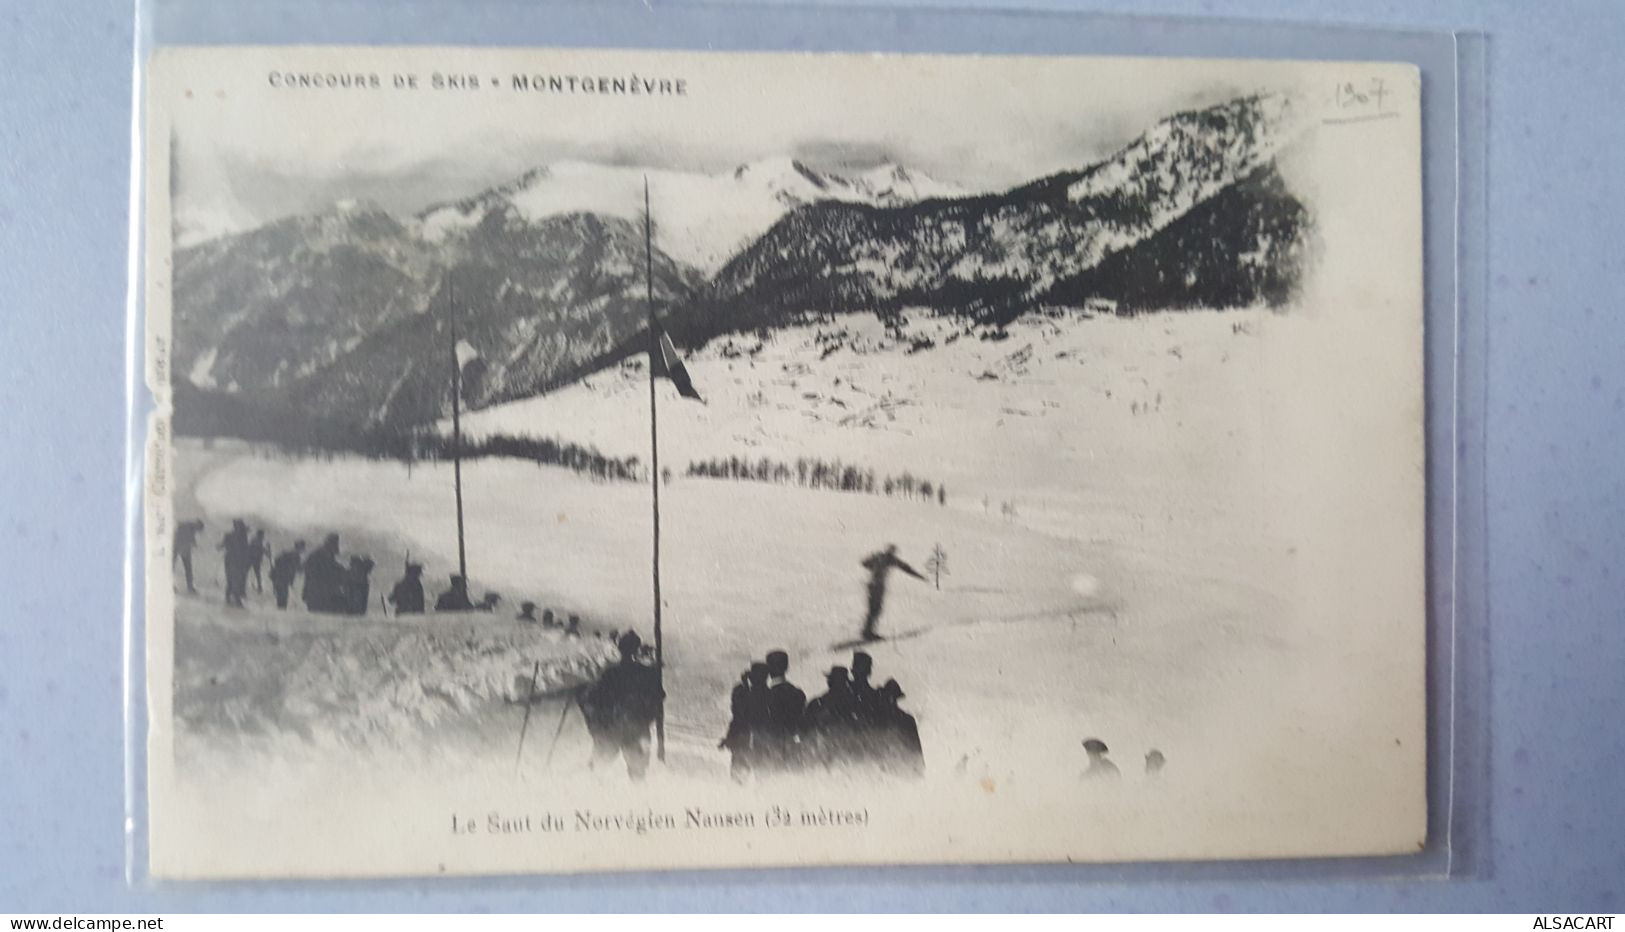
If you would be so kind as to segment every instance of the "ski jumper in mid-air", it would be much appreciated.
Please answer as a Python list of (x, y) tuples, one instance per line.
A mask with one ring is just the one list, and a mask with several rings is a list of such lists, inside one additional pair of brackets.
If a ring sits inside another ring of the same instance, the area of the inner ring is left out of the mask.
[(896, 545), (888, 545), (885, 549), (871, 554), (862, 561), (862, 566), (870, 573), (867, 585), (867, 610), (861, 634), (863, 640), (872, 641), (881, 639), (876, 629), (883, 610), (889, 573), (894, 567), (919, 580), (926, 581), (924, 576), (898, 557)]

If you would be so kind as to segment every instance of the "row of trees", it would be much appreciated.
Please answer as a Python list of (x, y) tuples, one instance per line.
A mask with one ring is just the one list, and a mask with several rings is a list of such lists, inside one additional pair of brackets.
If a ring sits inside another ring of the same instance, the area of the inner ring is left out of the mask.
[[(374, 459), (406, 462), (451, 460), (455, 443), (450, 436), (431, 427), (406, 427), (387, 424), (356, 425), (307, 415), (291, 407), (266, 403), (232, 393), (203, 390), (184, 382), (175, 383), (174, 432), (179, 436), (194, 436), (207, 440), (231, 438), (273, 447), (285, 454), (329, 460), (342, 453)], [(462, 441), (459, 454), (466, 460), (493, 457), (523, 458), (539, 464), (560, 466), (601, 481), (640, 481), (644, 468), (637, 456), (618, 458), (603, 453), (596, 448), (557, 438), (494, 434)]]
[(466, 461), (492, 457), (528, 460), (537, 464), (562, 467), (598, 481), (641, 481), (643, 477), (641, 460), (638, 456), (612, 457), (591, 446), (585, 446), (555, 437), (514, 436), (505, 434), (491, 434), (474, 439), (464, 438), (459, 449), (450, 436), (433, 430), (420, 430), (407, 433), (373, 433), (361, 453), (375, 459), (394, 459), (406, 462), (452, 460), (455, 451)]
[[(293, 443), (260, 437), (242, 438), (262, 449), (283, 456), (331, 461), (341, 455), (356, 455), (373, 460), (387, 460), (405, 463), (409, 470), (414, 463), (449, 461), (453, 458), (454, 444), (450, 437), (433, 431), (408, 432), (385, 429), (366, 429), (324, 439), (331, 442), (314, 443), (307, 437)], [(460, 449), (462, 460), (468, 461), (491, 457), (503, 457), (526, 460), (539, 464), (565, 468), (598, 481), (644, 481), (645, 472), (638, 456), (620, 458), (606, 455), (594, 447), (550, 437), (540, 438), (495, 434), (475, 439), (464, 439)], [(219, 437), (205, 436), (205, 447), (210, 446)]]
[[(505, 457), (529, 460), (538, 464), (560, 466), (599, 481), (640, 481), (642, 474), (641, 462), (638, 456), (614, 457), (603, 453), (596, 448), (554, 438), (517, 437), (503, 434), (492, 434), (473, 441), (464, 439), (460, 453), (465, 460), (489, 457)], [(422, 458), (445, 460), (452, 458), (453, 442), (449, 436), (433, 432), (427, 436)]]
[(685, 475), (689, 477), (765, 482), (836, 491), (886, 495), (946, 504), (946, 484), (915, 476), (906, 471), (898, 475), (878, 475), (873, 469), (839, 460), (801, 457), (792, 462), (775, 460), (766, 456), (753, 460), (736, 455), (689, 462)]

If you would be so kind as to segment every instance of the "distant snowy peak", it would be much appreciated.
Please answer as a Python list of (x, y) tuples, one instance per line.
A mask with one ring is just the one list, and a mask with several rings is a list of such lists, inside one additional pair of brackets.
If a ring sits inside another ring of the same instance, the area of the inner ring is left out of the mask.
[(1244, 306), (1259, 302), (1279, 304), (1295, 285), (1308, 219), (1303, 206), (1281, 182), (1273, 161), (1306, 125), (1290, 99), (1263, 93), (1169, 116), (1100, 163), (1032, 180), (1008, 191), (948, 200), (925, 198), (920, 179), (905, 169), (877, 170), (847, 183), (864, 183), (871, 204), (886, 185), (902, 186), (917, 199), (902, 206), (860, 209), (836, 196), (788, 214), (712, 277), (703, 322), (695, 323), (695, 340), (725, 329), (772, 327), (802, 312), (833, 313), (920, 304), (985, 320), (1007, 319), (1041, 303), (1079, 305), (1091, 299), (1125, 302), (1136, 307)]
[(459, 202), (432, 206), (417, 218), (422, 237), (438, 243), (462, 235), (494, 210), (511, 208), (529, 222), (570, 213), (592, 213), (634, 221), (641, 221), (645, 178), (655, 220), (657, 244), (671, 257), (709, 274), (791, 211), (805, 205), (827, 200), (893, 206), (925, 198), (957, 196), (959, 189), (898, 165), (887, 164), (852, 175), (820, 172), (786, 156), (745, 163), (729, 171), (714, 174), (564, 161), (533, 169), (515, 180)]
[(1135, 197), (1151, 201), (1161, 200), (1162, 213), (1149, 219), (1157, 227), (1210, 196), (1225, 185), (1270, 160), (1303, 129), (1291, 99), (1283, 95), (1257, 95), (1203, 110), (1183, 112), (1161, 121), (1106, 162), (1096, 166), (1066, 190), (1073, 203), (1101, 197)]
[(916, 170), (912, 170), (898, 164), (886, 163), (853, 177), (854, 184), (866, 190), (876, 202), (888, 205), (929, 199), (961, 197), (969, 193), (957, 186), (940, 181)]
[(260, 225), (248, 217), (224, 208), (177, 205), (172, 228), (175, 249), (183, 250), (217, 242), (264, 228), (284, 228), (299, 227), (325, 237), (342, 237), (358, 231), (364, 237), (371, 237), (384, 228), (395, 234), (403, 228), (383, 207), (369, 200), (348, 198), (336, 201), (313, 213), (289, 216)]
[(890, 206), (930, 198), (963, 196), (966, 192), (956, 186), (935, 180), (924, 173), (888, 162), (860, 172), (847, 174), (818, 171), (793, 158), (777, 157), (739, 165), (733, 172), (733, 178), (742, 185), (770, 192), (789, 207), (797, 207), (823, 200), (832, 200)]

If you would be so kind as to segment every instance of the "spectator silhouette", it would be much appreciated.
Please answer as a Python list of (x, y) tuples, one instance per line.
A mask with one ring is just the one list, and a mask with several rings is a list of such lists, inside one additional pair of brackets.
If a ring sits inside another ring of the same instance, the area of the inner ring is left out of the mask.
[(906, 779), (918, 779), (924, 776), (923, 751), (915, 718), (897, 705), (906, 695), (895, 679), (889, 679), (877, 692), (879, 706), (873, 727), (878, 738), (878, 762), (883, 774)]
[(256, 593), (263, 593), (262, 563), (270, 556), (270, 547), (266, 540), (265, 530), (261, 528), (256, 530), (249, 543), (247, 553), (248, 570), (252, 572), (254, 579)]
[(340, 543), (338, 534), (329, 534), (305, 561), (304, 568), (305, 579), (302, 596), (308, 610), (313, 612), (334, 613), (342, 611), (342, 593), (345, 571), (338, 558)]
[(218, 549), (222, 550), (226, 582), (225, 601), (227, 605), (240, 608), (245, 606), (246, 583), (250, 557), (249, 550), (251, 545), (247, 525), (242, 519), (234, 519), (232, 529), (223, 537)]
[(835, 665), (826, 675), (826, 692), (808, 703), (803, 718), (803, 748), (809, 762), (831, 770), (843, 770), (861, 756), (858, 752), (861, 725), (859, 709), (847, 668)]
[(423, 564), (407, 561), (404, 566), (404, 576), (392, 587), (388, 600), (396, 615), (421, 614), (425, 611), (426, 597), (422, 581)]
[(806, 703), (805, 693), (788, 681), (789, 656), (784, 650), (775, 650), (768, 653), (765, 658), (768, 676), (767, 716), (763, 733), (764, 740), (760, 759), (763, 769), (769, 772), (779, 772), (796, 769), (800, 766), (800, 743), (802, 720)]
[(872, 709), (876, 703), (876, 690), (870, 681), (873, 669), (873, 657), (862, 649), (853, 652), (850, 671), (851, 692), (855, 703), (860, 713), (867, 714), (867, 710)]
[(347, 614), (360, 616), (367, 613), (370, 597), (370, 573), (376, 564), (369, 557), (352, 555), (344, 574), (342, 591), (343, 611)]
[(197, 545), (197, 538), (205, 526), (202, 520), (183, 521), (177, 525), (174, 536), (172, 566), (174, 561), (179, 561), (183, 569), (187, 592), (195, 595), (193, 560), (193, 551)]
[(731, 719), (726, 733), (718, 746), (730, 751), (730, 775), (736, 782), (743, 783), (749, 779), (755, 767), (767, 719), (768, 697), (768, 669), (766, 663), (754, 662), (741, 676), (740, 680), (733, 688), (730, 699)]
[(285, 551), (274, 559), (271, 565), (269, 574), (272, 585), (277, 607), (284, 610), (288, 605), (291, 588), (302, 568), (304, 551), (306, 546), (305, 540), (296, 540), (292, 549)]
[(450, 574), (450, 587), (438, 596), (435, 605), (435, 612), (446, 612), (469, 611), (473, 609), (473, 605), (469, 598), (466, 578), (459, 574)]
[(659, 714), (664, 696), (658, 671), (637, 661), (641, 638), (631, 631), (622, 636), (617, 646), (620, 656), (619, 662), (607, 670), (582, 700), (582, 711), (593, 741), (592, 764), (595, 770), (610, 763), (618, 756), (624, 758), (628, 775), (633, 782), (641, 782), (646, 776), (649, 760), (648, 746), (651, 726)]

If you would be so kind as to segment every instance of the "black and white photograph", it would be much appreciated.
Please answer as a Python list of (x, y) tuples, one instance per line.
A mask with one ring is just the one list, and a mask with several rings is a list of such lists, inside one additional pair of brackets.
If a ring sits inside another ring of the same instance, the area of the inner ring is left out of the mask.
[(146, 504), (152, 870), (162, 878), (370, 876), (795, 865), (1233, 859), (1406, 853), (1426, 842), (1425, 602), (1419, 85), (1414, 67), (1381, 63), (446, 49), (167, 49), (155, 60), (147, 102), (147, 376), (154, 399)]

